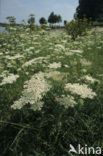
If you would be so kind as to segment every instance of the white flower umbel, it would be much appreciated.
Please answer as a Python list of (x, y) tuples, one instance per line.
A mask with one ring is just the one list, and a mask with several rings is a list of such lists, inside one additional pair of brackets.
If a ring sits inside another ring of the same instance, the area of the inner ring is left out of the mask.
[(96, 93), (91, 90), (93, 89), (89, 88), (88, 87), (86, 84), (81, 85), (78, 83), (73, 83), (75, 84), (68, 83), (67, 85), (66, 83), (65, 89), (71, 91), (73, 93), (81, 96), (81, 98), (88, 98), (93, 99), (94, 97), (95, 95), (96, 97)]
[(2, 77), (3, 78), (9, 76), (7, 75), (11, 75), (10, 74), (8, 70), (4, 70), (0, 75), (0, 77)]
[(69, 96), (64, 96), (60, 98), (59, 99), (59, 104), (62, 105), (67, 109), (69, 107), (74, 107), (77, 103), (75, 101), (73, 96), (67, 95)]
[(19, 75), (10, 74), (9, 76), (5, 77), (4, 78), (2, 81), (2, 83), (0, 85), (11, 84), (18, 79), (16, 78), (19, 78)]
[(70, 52), (76, 53), (80, 53), (80, 54), (84, 52), (81, 50), (70, 50)]
[(62, 81), (65, 76), (65, 73), (61, 73), (58, 71), (50, 71), (52, 72), (45, 73), (45, 75), (47, 79), (50, 78), (51, 78), (56, 81)]
[(87, 72), (87, 69), (81, 69), (82, 72), (85, 73)]
[(80, 59), (81, 64), (84, 66), (90, 66), (92, 63), (91, 62), (86, 60), (87, 59)]
[(43, 105), (42, 99), (44, 95), (45, 95), (48, 90), (49, 92), (50, 86), (44, 78), (44, 73), (41, 72), (33, 76), (30, 80), (26, 82), (24, 86), (24, 90), (23, 90), (21, 98), (17, 101), (15, 101), (13, 105), (12, 104), (11, 108), (16, 109), (21, 109), (24, 105), (29, 104), (30, 104), (31, 108), (34, 110), (41, 110), (41, 109)]
[(99, 82), (99, 80), (93, 78), (93, 77), (87, 75), (82, 78), (84, 79), (89, 83)]
[(7, 59), (12, 60), (19, 59), (25, 57), (22, 55), (18, 54), (14, 56), (6, 56)]
[(58, 71), (50, 71), (52, 72), (45, 73), (45, 76), (48, 78), (57, 76), (58, 77), (59, 77), (61, 73)]
[(0, 52), (0, 55), (2, 55), (4, 54)]
[(37, 63), (42, 63), (42, 60), (46, 58), (43, 57), (37, 57), (39, 58), (35, 58), (28, 61), (24, 63), (26, 64), (23, 64), (22, 68), (23, 67), (27, 67)]
[(54, 62), (54, 63), (48, 65), (49, 68), (55, 68), (53, 69), (60, 68), (61, 67), (61, 63), (60, 62), (58, 63)]
[(65, 50), (65, 47), (64, 46), (60, 44), (56, 44), (55, 47), (56, 48), (60, 50)]

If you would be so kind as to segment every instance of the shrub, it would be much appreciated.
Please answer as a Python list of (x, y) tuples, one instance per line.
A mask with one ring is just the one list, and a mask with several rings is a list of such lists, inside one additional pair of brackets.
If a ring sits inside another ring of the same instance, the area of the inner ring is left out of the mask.
[(69, 35), (71, 35), (72, 39), (74, 40), (79, 36), (85, 35), (87, 31), (90, 27), (91, 25), (89, 21), (85, 18), (83, 19), (76, 19), (71, 21), (70, 23), (66, 24), (66, 26), (65, 27)]

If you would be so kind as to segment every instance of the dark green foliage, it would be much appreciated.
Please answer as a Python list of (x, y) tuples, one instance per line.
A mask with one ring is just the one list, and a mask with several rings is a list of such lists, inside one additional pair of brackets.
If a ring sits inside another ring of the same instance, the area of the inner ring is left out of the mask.
[(60, 15), (57, 15), (57, 23), (63, 22), (62, 21), (62, 19)]
[(39, 22), (41, 25), (46, 24), (47, 24), (47, 22), (45, 18), (43, 17), (41, 17), (39, 21)]
[(72, 39), (74, 40), (79, 36), (86, 35), (86, 31), (90, 28), (91, 25), (90, 24), (86, 18), (82, 19), (84, 20), (80, 19), (73, 20), (69, 23), (67, 23), (65, 27), (68, 34), (71, 35)]
[(62, 20), (61, 16), (59, 15), (54, 14), (54, 12), (52, 12), (48, 18), (48, 22), (51, 24), (60, 23)]
[(84, 17), (85, 15), (87, 19), (92, 18), (93, 21), (98, 20), (102, 21), (103, 19), (103, 0), (79, 0), (79, 6), (77, 8), (75, 16), (76, 17), (80, 18), (80, 19)]
[(64, 20), (64, 26), (66, 26), (67, 22), (68, 21)]

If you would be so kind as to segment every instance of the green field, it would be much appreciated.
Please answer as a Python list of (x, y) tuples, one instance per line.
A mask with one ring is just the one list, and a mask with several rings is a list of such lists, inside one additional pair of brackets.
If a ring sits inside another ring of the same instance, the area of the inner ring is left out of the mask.
[(30, 29), (24, 29), (17, 27), (19, 28), (12, 28), (9, 33), (4, 32), (0, 33), (0, 156), (68, 156), (69, 146), (71, 143), (76, 148), (78, 144), (96, 147), (100, 146), (103, 150), (103, 33), (102, 29), (94, 29), (88, 32), (86, 36), (78, 37), (74, 42), (71, 38), (65, 31), (49, 31), (41, 30), (32, 32)]

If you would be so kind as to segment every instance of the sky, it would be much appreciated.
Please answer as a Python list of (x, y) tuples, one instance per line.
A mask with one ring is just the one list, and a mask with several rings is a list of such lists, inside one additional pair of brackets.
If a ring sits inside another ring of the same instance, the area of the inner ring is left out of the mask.
[(0, 0), (0, 22), (7, 22), (7, 20), (5, 18), (8, 16), (15, 16), (16, 18), (17, 23), (22, 23), (20, 22), (24, 19), (26, 21), (31, 13), (35, 15), (36, 23), (37, 25), (40, 18), (41, 17), (45, 17), (47, 19), (51, 12), (54, 11), (55, 14), (59, 14), (61, 15), (63, 20), (65, 20), (69, 21), (73, 19), (73, 16), (75, 12), (76, 8), (78, 5), (78, 0)]

